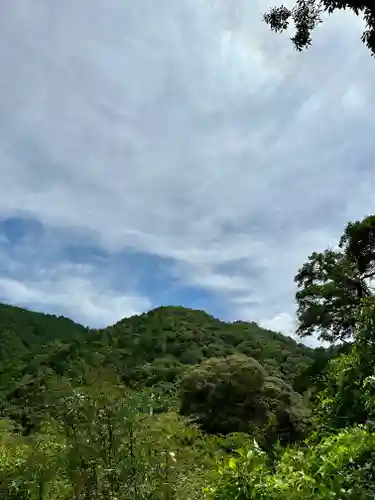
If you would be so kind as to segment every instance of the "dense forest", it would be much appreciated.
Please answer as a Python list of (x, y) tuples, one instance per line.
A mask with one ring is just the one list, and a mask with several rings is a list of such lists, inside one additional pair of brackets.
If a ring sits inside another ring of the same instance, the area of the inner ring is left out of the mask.
[(63, 318), (5, 305), (0, 305), (0, 498), (27, 500), (101, 499), (232, 500), (373, 499), (375, 494), (375, 431), (373, 419), (375, 412), (375, 301), (371, 285), (375, 270), (375, 216), (347, 225), (336, 249), (314, 252), (296, 274), (298, 332), (300, 336), (315, 335), (331, 343), (331, 347), (312, 349), (288, 337), (245, 322), (224, 323), (204, 312), (178, 307), (163, 307), (123, 320), (105, 329), (90, 329)]

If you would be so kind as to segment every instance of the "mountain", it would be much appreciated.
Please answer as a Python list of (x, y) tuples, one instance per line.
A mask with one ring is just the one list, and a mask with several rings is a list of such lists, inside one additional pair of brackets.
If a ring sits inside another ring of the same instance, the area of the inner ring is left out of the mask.
[(283, 335), (262, 328), (255, 323), (238, 322), (234, 323), (225, 323), (204, 312), (180, 307), (161, 307), (144, 314), (124, 319), (112, 326), (98, 330), (85, 328), (65, 318), (28, 311), (20, 308), (3, 305), (0, 309), (0, 339), (1, 344), (0, 389), (12, 382), (46, 369), (60, 375), (79, 377), (90, 367), (114, 369), (128, 385), (153, 385), (159, 383), (175, 383), (190, 364), (194, 365), (206, 358), (242, 354), (255, 358), (270, 372), (293, 383), (295, 377), (313, 363), (320, 351), (309, 348)]
[(30, 352), (36, 352), (41, 346), (57, 339), (65, 342), (69, 342), (78, 339), (88, 331), (88, 329), (64, 317), (34, 312), (22, 308), (0, 303), (0, 363), (22, 356)]
[(180, 307), (161, 307), (140, 315), (124, 319), (113, 325), (103, 329), (87, 329), (65, 318), (28, 311), (15, 307), (3, 305), (0, 309), (0, 337), (3, 347), (0, 366), (0, 412), (22, 423), (25, 428), (32, 428), (47, 407), (54, 408), (54, 386), (64, 380), (69, 384), (87, 384), (89, 378), (101, 373), (106, 377), (110, 375), (130, 387), (137, 389), (152, 387), (174, 393), (186, 371), (205, 359), (243, 354), (260, 362), (270, 375), (284, 380), (290, 384), (315, 361), (321, 352), (305, 346), (284, 335), (264, 329), (255, 323), (238, 322), (232, 323), (223, 322), (204, 312)]
[(110, 346), (122, 358), (130, 355), (131, 362), (126, 369), (121, 365), (123, 374), (129, 382), (133, 378), (156, 381), (157, 377), (168, 379), (188, 365), (193, 365), (207, 358), (225, 356), (240, 353), (255, 358), (270, 372), (275, 372), (292, 382), (298, 373), (315, 361), (316, 351), (301, 344), (286, 336), (262, 328), (255, 323), (238, 322), (234, 323), (223, 322), (204, 312), (180, 307), (161, 307), (147, 313), (120, 321), (114, 325), (99, 332), (100, 343)]

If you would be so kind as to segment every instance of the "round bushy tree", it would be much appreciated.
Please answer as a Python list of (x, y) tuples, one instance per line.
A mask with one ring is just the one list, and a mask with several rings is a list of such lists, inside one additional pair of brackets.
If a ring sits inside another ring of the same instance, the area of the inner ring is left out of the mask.
[(228, 357), (218, 358), (211, 358), (202, 362), (189, 372), (183, 379), (181, 385), (181, 413), (192, 417), (206, 432), (226, 434), (236, 432), (246, 432), (255, 433), (265, 445), (273, 442), (277, 439), (287, 442), (293, 442), (305, 436), (308, 425), (308, 413), (302, 402), (302, 398), (294, 392), (290, 385), (276, 377), (270, 377), (262, 366), (254, 358), (238, 355), (233, 355)]
[(181, 414), (193, 416), (205, 431), (215, 433), (224, 433), (245, 431), (249, 429), (250, 422), (260, 424), (266, 420), (266, 405), (263, 397), (262, 388), (267, 374), (263, 368), (255, 359), (244, 356), (235, 355), (221, 358), (211, 358), (204, 361), (188, 373), (181, 382)]

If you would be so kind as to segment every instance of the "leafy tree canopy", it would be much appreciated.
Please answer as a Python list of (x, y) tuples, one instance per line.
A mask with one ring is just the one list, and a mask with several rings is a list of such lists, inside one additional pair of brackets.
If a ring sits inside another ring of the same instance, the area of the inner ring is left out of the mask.
[(250, 432), (267, 436), (268, 444), (277, 438), (285, 442), (292, 442), (303, 437), (307, 431), (306, 425), (308, 412), (302, 403), (300, 396), (294, 392), (290, 385), (276, 377), (268, 375), (262, 366), (252, 358), (236, 355), (223, 358), (212, 358), (203, 362), (188, 373), (184, 378), (181, 385), (181, 414), (192, 416), (197, 423), (207, 432), (214, 433)]
[(362, 36), (362, 41), (375, 56), (375, 4), (369, 0), (297, 0), (294, 6), (291, 9), (283, 5), (271, 8), (269, 12), (264, 15), (264, 20), (270, 27), (274, 31), (278, 33), (285, 31), (291, 22), (295, 25), (295, 34), (291, 39), (296, 49), (300, 51), (310, 46), (312, 41), (312, 32), (322, 20), (321, 16), (324, 11), (331, 15), (335, 10), (350, 9), (357, 15), (363, 15), (366, 24), (366, 28)]
[(361, 299), (372, 296), (373, 292), (372, 282), (375, 276), (375, 216), (369, 216), (362, 220), (349, 223), (339, 241), (337, 250), (327, 249), (325, 251), (312, 253), (305, 264), (300, 268), (295, 278), (298, 288), (296, 296), (298, 307), (297, 315), (299, 320), (298, 333), (303, 337), (317, 332), (321, 339), (332, 342), (341, 341), (352, 338), (358, 317), (358, 309)]

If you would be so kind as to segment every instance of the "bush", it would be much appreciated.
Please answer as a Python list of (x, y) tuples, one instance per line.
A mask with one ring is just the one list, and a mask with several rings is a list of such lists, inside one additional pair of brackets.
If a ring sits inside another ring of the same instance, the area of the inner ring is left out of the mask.
[(325, 438), (317, 445), (287, 449), (273, 470), (267, 467), (266, 454), (255, 444), (247, 450), (238, 450), (238, 457), (233, 457), (218, 466), (215, 483), (206, 489), (206, 496), (210, 500), (327, 500), (335, 498), (342, 500), (369, 500), (374, 498), (375, 490), (375, 433), (365, 427), (358, 426), (352, 429), (341, 431), (338, 435)]

